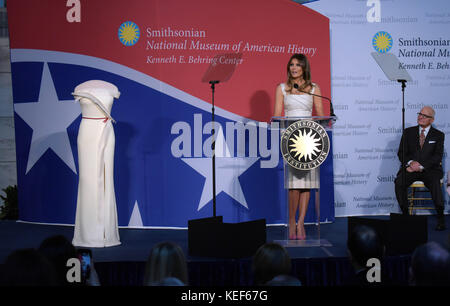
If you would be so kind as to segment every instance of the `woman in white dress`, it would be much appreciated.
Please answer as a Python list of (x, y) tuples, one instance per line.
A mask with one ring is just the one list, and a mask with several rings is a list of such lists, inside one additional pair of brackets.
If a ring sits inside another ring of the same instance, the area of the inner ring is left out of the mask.
[(119, 98), (120, 93), (115, 85), (103, 81), (93, 80), (82, 83), (75, 88), (73, 95), (80, 102), (82, 117), (77, 138), (79, 169), (79, 182), (74, 234), (73, 242), (74, 246), (93, 247), (108, 247), (120, 244), (114, 186), (114, 173), (113, 175), (115, 138), (113, 126), (114, 119), (110, 115), (114, 98)]
[[(287, 81), (277, 86), (274, 116), (281, 116), (284, 108), (284, 116), (288, 117), (311, 116), (313, 107), (314, 106), (317, 116), (324, 116), (321, 98), (304, 93), (305, 92), (321, 95), (319, 86), (311, 81), (310, 65), (306, 56), (302, 54), (294, 54), (290, 59), (287, 66)], [(306, 233), (304, 227), (304, 221), (310, 197), (310, 188), (319, 188), (319, 177), (318, 168), (310, 171), (298, 170), (290, 166), (288, 175), (289, 201), (289, 239), (298, 239), (302, 240), (306, 239)], [(299, 213), (298, 221), (296, 226), (296, 219), (297, 209)]]

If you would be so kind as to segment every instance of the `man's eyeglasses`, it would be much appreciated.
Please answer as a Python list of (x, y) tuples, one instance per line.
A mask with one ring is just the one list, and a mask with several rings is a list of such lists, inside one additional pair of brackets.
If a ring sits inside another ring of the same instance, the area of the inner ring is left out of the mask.
[(430, 119), (434, 118), (432, 117), (434, 116), (430, 116), (419, 112), (419, 113), (416, 114), (419, 116), (420, 116)]

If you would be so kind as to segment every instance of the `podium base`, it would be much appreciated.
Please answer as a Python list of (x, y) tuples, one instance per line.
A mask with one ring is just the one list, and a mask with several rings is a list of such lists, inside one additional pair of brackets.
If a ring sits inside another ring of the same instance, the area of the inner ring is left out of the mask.
[(328, 240), (321, 237), (320, 227), (320, 223), (314, 223), (310, 224), (305, 224), (306, 240), (298, 240), (288, 239), (289, 235), (288, 236), (289, 229), (287, 225), (284, 229), (283, 239), (278, 240), (274, 240), (274, 242), (278, 243), (283, 246), (287, 248), (306, 247), (319, 247), (323, 246), (326, 247), (331, 247), (332, 245)]
[(279, 244), (286, 248), (290, 248), (309, 247), (331, 247), (332, 245), (328, 240), (324, 239), (307, 239), (305, 240), (274, 240), (274, 242)]
[(191, 220), (188, 221), (188, 248), (190, 256), (216, 257), (229, 258), (235, 258), (250, 257), (254, 255), (259, 247), (266, 243), (266, 223), (265, 219), (238, 223), (223, 223), (222, 216), (208, 218)]

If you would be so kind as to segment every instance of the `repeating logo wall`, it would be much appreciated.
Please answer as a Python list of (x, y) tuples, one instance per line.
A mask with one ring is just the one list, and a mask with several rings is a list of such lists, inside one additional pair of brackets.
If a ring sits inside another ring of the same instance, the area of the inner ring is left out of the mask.
[[(449, 1), (443, 0), (434, 0), (431, 6), (424, 2), (414, 2), (406, 0), (381, 1), (377, 0), (356, 1), (351, 0), (322, 0), (307, 5), (329, 17), (331, 26), (332, 78), (333, 105), (338, 118), (334, 127), (333, 140), (335, 198), (336, 216), (377, 215), (388, 215), (392, 212), (399, 212), (399, 207), (395, 196), (394, 183), (400, 164), (397, 154), (402, 131), (402, 83), (389, 80), (372, 57), (371, 52), (389, 53), (396, 56), (400, 62), (400, 67), (407, 70), (412, 79), (407, 84), (404, 92), (405, 122), (406, 127), (417, 125), (417, 114), (424, 105), (431, 105), (436, 111), (436, 119), (433, 124), (446, 134), (443, 163), (444, 173), (444, 182), (449, 181), (450, 160), (448, 156), (450, 127), (450, 114), (448, 96), (450, 85), (450, 47), (450, 36), (446, 26), (450, 24)], [(442, 189), (446, 203), (446, 212), (450, 212), (449, 195)], [(417, 210), (417, 214), (435, 214), (434, 210)], [(432, 203), (423, 203), (433, 208)]]

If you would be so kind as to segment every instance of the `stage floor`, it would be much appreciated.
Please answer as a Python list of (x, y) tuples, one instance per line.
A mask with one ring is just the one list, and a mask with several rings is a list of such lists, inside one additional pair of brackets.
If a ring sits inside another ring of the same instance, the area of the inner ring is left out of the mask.
[[(120, 246), (105, 248), (93, 248), (94, 262), (116, 262), (120, 261), (137, 262), (145, 262), (153, 245), (163, 241), (171, 241), (180, 245), (186, 254), (188, 261), (200, 261), (217, 260), (217, 258), (192, 257), (188, 255), (188, 229), (138, 229), (120, 228), (119, 233), (122, 244)], [(0, 263), (3, 263), (7, 256), (14, 250), (24, 248), (37, 248), (44, 239), (53, 235), (63, 235), (71, 240), (73, 236), (73, 226), (44, 225), (10, 221), (0, 221)], [(338, 257), (347, 257), (346, 243), (347, 239), (347, 217), (335, 218), (335, 222), (321, 225), (321, 237), (329, 241), (333, 245), (329, 247), (291, 247), (287, 248), (291, 258), (315, 258)], [(436, 216), (428, 216), (428, 241), (436, 241), (445, 247), (449, 248), (449, 230), (439, 232), (434, 230), (436, 223)], [(267, 241), (283, 240), (283, 226), (267, 226)], [(446, 216), (446, 225), (450, 228), (450, 216)], [(389, 216), (379, 216), (370, 218), (383, 219), (389, 219)]]

